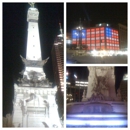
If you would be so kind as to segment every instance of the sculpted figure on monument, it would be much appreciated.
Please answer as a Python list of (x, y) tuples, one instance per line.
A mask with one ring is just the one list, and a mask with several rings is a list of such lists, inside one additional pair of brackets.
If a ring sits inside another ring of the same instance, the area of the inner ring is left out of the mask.
[[(49, 83), (48, 79), (46, 79), (46, 76), (44, 72), (40, 73), (42, 72), (37, 72), (32, 70), (30, 71), (24, 70), (19, 73), (24, 76), (22, 77), (24, 78), (19, 78), (18, 81), (21, 85), (24, 84), (29, 84), (27, 85), (36, 87), (39, 86), (39, 87), (43, 87), (43, 84), (46, 85)], [(36, 67), (40, 68), (38, 67), (42, 68), (47, 62), (49, 58), (49, 57), (44, 60), (40, 61), (28, 60), (24, 58), (20, 55), (20, 56), (22, 60), (25, 65), (25, 66), (30, 67)]]
[[(113, 68), (109, 67), (88, 67), (90, 73), (89, 76), (89, 86), (88, 90), (89, 89), (87, 94), (89, 95), (88, 98), (90, 100), (109, 100), (112, 93), (110, 92), (111, 90), (114, 94), (113, 90), (114, 84), (113, 73), (113, 71), (114, 73)], [(112, 99), (115, 96), (112, 95), (113, 96)]]
[(27, 109), (26, 102), (22, 100), (20, 100), (20, 104), (23, 116), (24, 115), (28, 114), (27, 113)]
[(96, 76), (98, 75), (96, 73), (95, 76), (97, 81), (95, 83), (95, 88), (94, 86), (93, 91), (97, 93), (101, 93), (102, 88), (103, 89), (107, 89), (108, 85), (107, 87), (107, 73), (104, 77), (100, 76)]
[(43, 59), (41, 63), (44, 67), (44, 64), (46, 64), (49, 58), (49, 57), (44, 60)]
[(27, 84), (31, 86), (32, 87), (38, 87), (36, 86), (42, 87), (44, 83), (45, 86), (46, 84), (47, 86), (47, 84), (51, 86), (53, 84), (49, 84), (48, 78), (47, 80), (45, 77), (45, 75), (34, 71), (29, 71), (31, 72), (27, 72), (27, 75), (23, 75), (23, 78), (19, 78), (18, 81), (21, 85), (23, 84)]

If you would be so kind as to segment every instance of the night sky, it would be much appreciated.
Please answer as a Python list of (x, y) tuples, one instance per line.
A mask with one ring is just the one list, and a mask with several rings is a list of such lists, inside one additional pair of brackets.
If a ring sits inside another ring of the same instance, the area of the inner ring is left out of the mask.
[[(86, 67), (67, 67), (66, 70), (69, 74), (68, 77), (68, 79), (66, 80), (74, 82), (73, 81), (75, 80), (74, 75), (75, 73), (77, 76), (77, 80), (88, 80), (89, 72), (88, 68)], [(124, 74), (128, 74), (127, 71), (127, 67), (125, 66), (116, 66), (114, 70), (115, 76), (115, 89), (117, 90), (119, 87), (122, 80)]]
[[(127, 25), (127, 3), (107, 3), (109, 2), (103, 3), (89, 3), (85, 2), (87, 3), (67, 3), (67, 32), (71, 32), (70, 31), (78, 26), (79, 26), (79, 22), (81, 18), (81, 24), (82, 22), (83, 26), (95, 26), (95, 24), (102, 23), (107, 23), (112, 24), (110, 25), (114, 27), (119, 23), (126, 25)], [(87, 21), (87, 25), (86, 23)]]
[[(3, 3), (2, 7), (3, 9), (3, 116), (7, 113), (11, 113), (12, 111), (12, 104), (13, 86), (14, 82), (16, 82), (20, 75), (19, 72), (21, 72), (24, 68), (24, 66), (20, 57), (20, 55), (21, 55), (26, 58), (26, 53), (27, 33), (27, 29), (28, 25), (27, 20), (27, 11), (30, 6), (28, 3)], [(50, 82), (54, 82), (51, 53), (52, 46), (57, 35), (60, 34), (59, 27), (59, 21), (61, 24), (63, 29), (64, 25), (64, 22), (63, 24), (64, 19), (63, 12), (63, 3), (36, 3), (35, 6), (39, 11), (39, 22), (38, 20), (39, 25), (40, 41), (41, 42), (42, 58), (43, 60), (47, 58), (47, 57), (51, 57), (50, 58), (44, 67), (44, 72), (45, 70), (46, 76)]]

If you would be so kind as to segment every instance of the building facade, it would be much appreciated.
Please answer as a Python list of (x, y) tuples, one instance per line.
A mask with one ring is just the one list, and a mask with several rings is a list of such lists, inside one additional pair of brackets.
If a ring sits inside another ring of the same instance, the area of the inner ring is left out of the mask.
[(127, 94), (128, 96), (127, 91), (127, 86), (128, 82), (127, 84), (128, 76), (126, 73), (123, 77), (123, 80), (121, 81), (120, 88), (121, 99), (122, 101), (126, 101), (127, 103), (128, 99)]
[(57, 36), (57, 38), (53, 45), (52, 50), (52, 61), (54, 74), (55, 84), (62, 89), (60, 90), (63, 91), (64, 91), (64, 50), (63, 37), (62, 35)]
[(67, 90), (66, 94), (67, 92), (67, 98), (66, 96), (67, 102), (67, 103), (72, 102), (78, 102), (82, 101), (83, 96), (86, 95), (88, 87), (88, 82), (84, 80), (76, 80), (74, 85), (73, 85), (69, 82), (67, 82), (66, 86), (67, 84)]
[(123, 51), (127, 50), (127, 27), (125, 25), (119, 24), (118, 23), (119, 31), (119, 36), (120, 46), (120, 50), (124, 50)]
[(72, 30), (72, 44), (74, 44), (78, 46), (80, 45), (85, 46), (86, 46), (87, 51), (88, 50), (119, 50), (119, 37), (118, 30), (116, 30), (110, 27), (109, 24), (104, 24), (106, 23), (102, 24), (98, 24), (94, 27), (89, 27), (85, 29), (81, 27), (80, 27), (77, 29)]

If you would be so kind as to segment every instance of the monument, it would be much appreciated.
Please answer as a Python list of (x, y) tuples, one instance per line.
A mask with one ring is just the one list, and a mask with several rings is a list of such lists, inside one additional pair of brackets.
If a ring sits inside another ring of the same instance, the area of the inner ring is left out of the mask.
[(92, 66), (90, 67), (89, 65), (88, 70), (89, 68), (89, 72), (88, 83), (89, 81), (88, 87), (87, 94), (83, 93), (83, 97), (82, 101), (95, 100), (101, 100), (110, 101), (114, 101), (118, 100), (116, 95), (115, 86), (115, 81), (114, 68), (113, 66), (109, 67), (107, 66), (101, 67), (103, 66), (98, 66), (94, 67)]
[(21, 59), (25, 66), (24, 70), (20, 73), (23, 77), (18, 79), (19, 84), (14, 84), (14, 90), (13, 113), (13, 124), (19, 124), (19, 127), (47, 127), (51, 128), (56, 127), (60, 128), (61, 127), (60, 120), (58, 115), (57, 106), (55, 100), (55, 94), (57, 90), (57, 88), (52, 88), (52, 85), (46, 77), (46, 75), (43, 69), (44, 65), (48, 62), (49, 57), (42, 61), (40, 42), (38, 25), (38, 21), (39, 13), (38, 9), (34, 7), (34, 3), (29, 3), (31, 6), (28, 10), (27, 16), (28, 28), (27, 48), (26, 53), (26, 58), (25, 58), (20, 55)]
[(116, 95), (115, 88), (115, 82), (114, 67), (110, 66), (97, 66), (95, 67), (93, 66), (87, 68), (89, 69), (88, 86), (87, 95), (85, 90), (83, 93), (82, 100), (82, 102), (76, 102), (68, 103), (67, 106), (66, 126), (66, 127), (71, 128), (119, 128), (124, 128), (128, 127), (127, 110), (127, 103), (122, 101), (121, 100), (120, 91), (118, 88), (118, 92)]

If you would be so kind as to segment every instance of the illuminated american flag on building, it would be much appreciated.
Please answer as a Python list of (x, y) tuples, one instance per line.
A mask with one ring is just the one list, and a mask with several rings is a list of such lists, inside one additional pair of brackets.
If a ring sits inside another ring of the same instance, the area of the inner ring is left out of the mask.
[(79, 42), (79, 38), (81, 38), (81, 43), (82, 45), (86, 45), (87, 46), (87, 50), (95, 50), (93, 49), (98, 50), (119, 50), (119, 40), (118, 31), (109, 27), (92, 27), (94, 28), (89, 28), (81, 30), (80, 31), (75, 29), (75, 30), (72, 31), (72, 44), (77, 44), (78, 46)]
[(106, 49), (113, 50), (119, 50), (119, 40), (118, 31), (115, 30), (107, 27), (106, 30)]
[(82, 42), (82, 44), (85, 44), (86, 36), (86, 30), (82, 29), (84, 30), (72, 30), (72, 44), (79, 44), (79, 38), (81, 38)]

